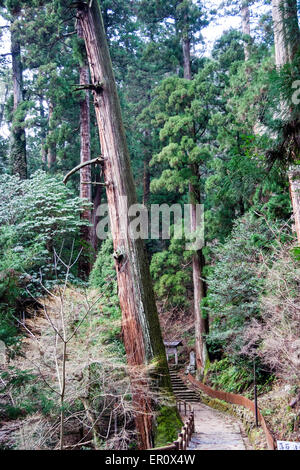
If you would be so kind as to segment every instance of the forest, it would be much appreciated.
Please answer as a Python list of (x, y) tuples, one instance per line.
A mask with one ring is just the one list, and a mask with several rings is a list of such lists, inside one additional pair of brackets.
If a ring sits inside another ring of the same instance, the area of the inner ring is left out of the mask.
[(11, 0), (0, 1), (0, 450), (62, 450), (135, 451), (148, 449), (175, 450), (300, 450), (300, 53), (299, 2), (293, 0)]

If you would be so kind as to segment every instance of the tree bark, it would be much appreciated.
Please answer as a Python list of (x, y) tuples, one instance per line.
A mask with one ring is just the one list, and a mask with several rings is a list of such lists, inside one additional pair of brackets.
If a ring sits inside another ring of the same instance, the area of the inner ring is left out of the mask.
[[(98, 209), (101, 203), (102, 195), (102, 188), (100, 185), (96, 185), (95, 195), (94, 196), (93, 200), (92, 219), (91, 224), (92, 222), (91, 241), (94, 253), (95, 258), (96, 256), (99, 242), (97, 234), (97, 225), (100, 219), (98, 215), (97, 214)], [(100, 182), (100, 175), (96, 178), (96, 182)]]
[(42, 97), (40, 100), (40, 107), (41, 127), (41, 154), (43, 169), (46, 170), (47, 164), (47, 156), (45, 147), (46, 141), (46, 136), (47, 138), (46, 131), (44, 124), (45, 114)]
[(272, 6), (273, 28), (274, 32), (275, 52), (275, 61), (277, 68), (289, 62), (288, 57), (286, 44), (286, 40), (284, 16), (284, 8), (285, 0), (272, 0)]
[[(145, 246), (142, 240), (135, 240), (130, 234), (130, 219), (128, 215), (128, 208), (137, 202), (136, 194), (118, 96), (99, 3), (97, 0), (93, 0), (89, 5), (78, 2), (78, 18), (81, 23), (89, 62), (96, 115), (99, 129), (101, 148), (104, 161), (103, 167), (114, 248), (120, 306), (122, 311), (122, 328), (124, 341), (131, 377), (133, 402), (136, 408), (136, 425), (139, 436), (139, 448), (149, 448), (153, 447), (155, 430), (153, 418), (154, 405), (152, 399), (152, 392), (159, 390), (162, 395), (172, 396), (168, 366), (154, 296)], [(151, 385), (143, 374), (145, 366), (152, 364)], [(176, 407), (171, 407), (169, 412), (177, 415)]]
[(299, 47), (300, 38), (300, 34), (298, 22), (297, 7), (297, 0), (272, 0), (272, 11), (275, 47), (275, 62), (277, 67), (280, 67), (292, 61)]
[(295, 225), (295, 231), (297, 235), (298, 244), (300, 245), (300, 169), (296, 167), (290, 167), (288, 174), (289, 180), (290, 194), (293, 210), (294, 219)]
[(5, 105), (8, 94), (8, 83), (5, 83), (4, 88), (4, 92), (2, 98), (1, 96), (0, 111), (0, 128), (1, 128), (4, 115)]
[(145, 144), (144, 163), (143, 184), (143, 203), (146, 207), (148, 205), (150, 196), (150, 186), (151, 180), (150, 163), (152, 156), (151, 152), (150, 135), (151, 135), (149, 130), (145, 130)]
[(188, 37), (184, 37), (182, 41), (183, 58), (184, 72), (184, 78), (190, 80), (192, 79), (191, 60), (190, 47), (190, 41)]
[(48, 149), (47, 154), (47, 165), (49, 170), (53, 169), (56, 163), (56, 143), (53, 139), (53, 121), (54, 105), (52, 101), (50, 99), (49, 104), (49, 108), (48, 123), (49, 129), (47, 139), (47, 145)]
[(250, 43), (251, 39), (251, 35), (250, 16), (249, 1), (247, 0), (242, 0), (241, 16), (242, 18), (242, 30), (244, 37), (244, 45), (245, 61), (249, 60), (250, 57), (251, 47)]
[(12, 67), (13, 89), (13, 96), (14, 100), (11, 139), (11, 143), (10, 156), (12, 172), (13, 174), (18, 176), (22, 179), (26, 179), (27, 175), (26, 137), (25, 130), (25, 111), (23, 103), (24, 101), (23, 78), (23, 70), (21, 56), (21, 49), (20, 42), (16, 28), (16, 22), (20, 13), (20, 8), (16, 8), (12, 13), (11, 32), (11, 45)]
[[(201, 249), (193, 254), (192, 260), (193, 280), (194, 309), (195, 323), (195, 348), (196, 356), (197, 374), (199, 378), (203, 374), (209, 358), (207, 348), (204, 336), (208, 331), (208, 320), (204, 318), (201, 307), (201, 303), (207, 294), (207, 287), (203, 277), (203, 269), (205, 265), (205, 260)], [(197, 210), (197, 204), (201, 204), (200, 190), (199, 192), (192, 184), (189, 185), (190, 205), (191, 233), (195, 232), (197, 229), (197, 220), (196, 216)], [(194, 175), (197, 169), (193, 168)]]
[(144, 166), (143, 185), (143, 203), (146, 207), (147, 206), (149, 202), (150, 192), (150, 169), (149, 164), (151, 159), (152, 158), (147, 155), (144, 160)]
[[(300, 43), (300, 34), (297, 11), (297, 0), (272, 0), (272, 9), (274, 33), (275, 51), (275, 63), (278, 69), (293, 61), (295, 54), (299, 49)], [(297, 167), (291, 166), (288, 173), (291, 199), (298, 243), (300, 244), (300, 173)], [(282, 102), (281, 107), (284, 112), (289, 112), (289, 108), (288, 103)], [(295, 155), (299, 155), (299, 147), (295, 151)]]
[[(86, 90), (82, 92), (84, 96), (80, 102), (80, 164), (91, 160), (90, 139), (90, 112), (89, 91)], [(87, 279), (91, 269), (91, 251), (92, 227), (88, 225), (81, 227), (81, 237), (83, 250), (79, 262), (79, 273), (82, 278)], [(91, 171), (91, 166), (90, 165), (83, 167), (80, 171), (80, 197), (90, 202), (92, 201), (92, 197), (91, 180), (92, 176)], [(85, 85), (89, 83), (89, 67), (86, 55), (82, 59), (79, 70), (80, 80), (80, 85)], [(87, 224), (91, 224), (92, 215), (91, 213), (91, 209), (85, 209), (81, 215), (81, 219), (86, 220)], [(83, 40), (83, 33), (79, 21), (77, 27), (77, 32), (79, 40)]]

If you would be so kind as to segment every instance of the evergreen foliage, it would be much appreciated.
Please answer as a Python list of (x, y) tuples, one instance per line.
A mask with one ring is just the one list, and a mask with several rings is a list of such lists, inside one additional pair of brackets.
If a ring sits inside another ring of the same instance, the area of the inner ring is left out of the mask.
[[(146, 205), (204, 203), (206, 246), (201, 250), (207, 264), (200, 274), (208, 283), (200, 308), (210, 330), (205, 338), (212, 359), (206, 379), (213, 386), (230, 392), (251, 393), (253, 359), (257, 359), (257, 381), (261, 393), (276, 376), (289, 383), (299, 380), (299, 364), (294, 364), (299, 326), (299, 248), (295, 245), (288, 171), (299, 167), (300, 58), (298, 21), (295, 0), (282, 3), (290, 8), (283, 21), (285, 53), (290, 56), (281, 67), (276, 67), (274, 53), (274, 33), (276, 26), (273, 21), (269, 2), (247, 1), (220, 2), (218, 11), (197, 0), (99, 0), (117, 83), (138, 197)], [(80, 163), (80, 111), (79, 68), (85, 56), (84, 42), (78, 38), (75, 8), (72, 1), (54, 0), (2, 0), (0, 4), (1, 25), (0, 38), (9, 51), (9, 41), (14, 42), (20, 89), (18, 104), (13, 84), (16, 72), (9, 54), (0, 55), (0, 338), (5, 343), (11, 362), (24, 353), (18, 320), (31, 315), (30, 308), (46, 290), (51, 297), (57, 284), (65, 278), (66, 268), (59, 258), (66, 264), (77, 257), (82, 246), (82, 210), (93, 209), (93, 224), (97, 224), (96, 208), (79, 199), (79, 172), (64, 186), (62, 176)], [(75, 339), (73, 359), (77, 348), (87, 362), (81, 370), (84, 381), (90, 373), (93, 382), (88, 391), (91, 409), (96, 416), (105, 407), (106, 398), (99, 384), (111, 372), (113, 405), (122, 403), (130, 406), (118, 294), (112, 240), (105, 240), (98, 247), (88, 284), (79, 280), (77, 265), (73, 266), (68, 279), (75, 306), (80, 312), (83, 304), (81, 287), (101, 299), (97, 308), (83, 323)], [(195, 339), (186, 320), (193, 318), (193, 253), (186, 250), (184, 239), (175, 238), (176, 227), (172, 227), (170, 241), (148, 240), (147, 247), (156, 296), (169, 337), (184, 333), (186, 341), (182, 357), (187, 358)], [(0, 417), (20, 420), (41, 413), (49, 422), (61, 412), (51, 393), (32, 369), (9, 366), (4, 370), (1, 399), (10, 393), (16, 402), (3, 405)], [(213, 25), (214, 18), (226, 22), (229, 15), (237, 17), (245, 5), (251, 9), (251, 36), (228, 25), (214, 43), (211, 52), (203, 37), (206, 26)], [(162, 435), (172, 440), (180, 422), (171, 422), (167, 407), (157, 421), (158, 444)], [(90, 139), (91, 159), (101, 154), (94, 107), (90, 105), (91, 131)], [(68, 398), (67, 414), (78, 413), (85, 423), (89, 420), (81, 396), (73, 402)], [(103, 204), (107, 201), (104, 187), (94, 184), (91, 195)], [(191, 79), (187, 79), (184, 49), (185, 44), (190, 52)], [(92, 182), (104, 182), (98, 166), (92, 169)], [(125, 447), (130, 442), (125, 425)], [(41, 331), (41, 337), (52, 336), (48, 331)], [(101, 362), (97, 357), (98, 347), (101, 352)]]

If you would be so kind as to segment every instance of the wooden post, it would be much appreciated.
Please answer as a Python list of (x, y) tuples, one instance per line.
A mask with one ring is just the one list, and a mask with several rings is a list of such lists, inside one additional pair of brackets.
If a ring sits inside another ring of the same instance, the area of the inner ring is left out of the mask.
[(179, 450), (179, 441), (178, 438), (175, 442), (174, 440), (174, 443), (173, 443), (175, 447), (175, 450)]
[[(101, 146), (101, 151), (104, 159), (103, 168), (115, 256), (119, 299), (122, 312), (122, 330), (127, 359), (131, 373), (133, 402), (136, 408), (136, 426), (139, 436), (139, 448), (152, 448), (154, 444), (153, 412), (154, 408), (148, 379), (141, 377), (145, 372), (145, 366), (152, 364), (151, 377), (155, 392), (159, 389), (162, 395), (173, 397), (165, 350), (161, 333), (145, 246), (143, 240), (132, 238), (130, 231), (130, 219), (128, 215), (128, 208), (137, 202), (136, 194), (119, 100), (100, 8), (98, 0), (86, 3), (82, 1), (75, 2), (78, 9), (77, 16), (82, 28), (90, 69), (92, 90)], [(177, 407), (170, 407), (170, 413), (178, 416)]]

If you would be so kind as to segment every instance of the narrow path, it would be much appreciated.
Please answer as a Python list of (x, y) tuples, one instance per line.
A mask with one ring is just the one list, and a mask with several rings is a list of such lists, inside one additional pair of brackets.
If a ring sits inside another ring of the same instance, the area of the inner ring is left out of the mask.
[[(175, 395), (178, 399), (184, 400), (190, 404), (194, 410), (195, 424), (195, 432), (192, 437), (188, 450), (248, 450), (252, 448), (238, 420), (230, 416), (201, 403), (199, 395), (193, 390), (189, 389), (179, 376), (174, 370), (170, 372), (173, 390)], [(184, 414), (181, 418), (185, 419)]]
[(188, 448), (190, 450), (245, 450), (251, 446), (246, 445), (246, 437), (243, 437), (239, 423), (234, 418), (209, 407), (201, 403), (193, 403), (195, 422), (195, 432)]

